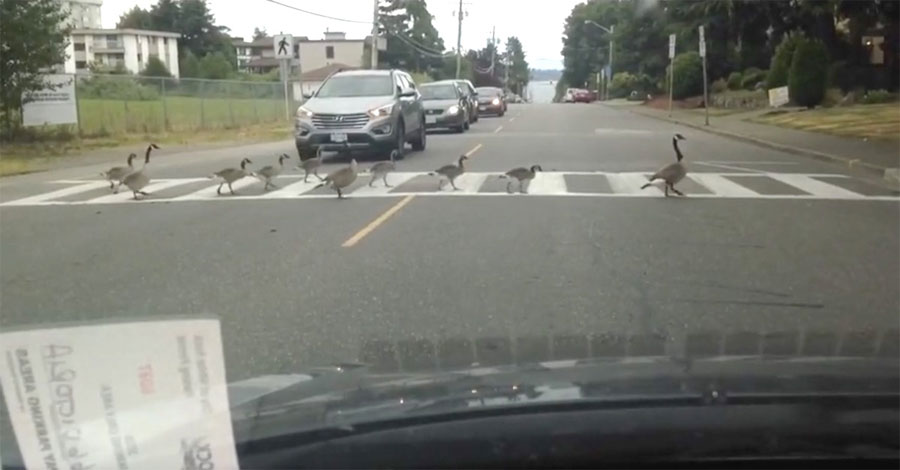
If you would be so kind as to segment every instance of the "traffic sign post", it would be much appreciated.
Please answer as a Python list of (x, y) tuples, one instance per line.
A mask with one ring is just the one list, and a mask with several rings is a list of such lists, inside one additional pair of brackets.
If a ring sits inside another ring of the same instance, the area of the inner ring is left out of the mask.
[(706, 50), (706, 46), (704, 30), (704, 26), (700, 25), (699, 28), (699, 53), (702, 59), (703, 79), (704, 106), (705, 112), (705, 125), (709, 126), (709, 101), (707, 79)]
[[(273, 49), (275, 54), (275, 58), (279, 60), (280, 77), (282, 81), (286, 118), (290, 120), (290, 101), (288, 91), (288, 82), (290, 67), (290, 61), (294, 58), (293, 47), (294, 43), (292, 35), (280, 34), (273, 36)], [(302, 78), (301, 80), (301, 91), (302, 89)]]
[(668, 114), (670, 117), (672, 112), (673, 94), (674, 68), (674, 62), (676, 42), (676, 34), (669, 34), (669, 57), (670, 61), (669, 72), (669, 93)]

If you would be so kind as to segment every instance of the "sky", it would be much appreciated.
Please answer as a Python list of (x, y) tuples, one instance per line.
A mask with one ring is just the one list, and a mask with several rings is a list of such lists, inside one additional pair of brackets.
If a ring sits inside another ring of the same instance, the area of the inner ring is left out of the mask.
[[(464, 9), (468, 14), (463, 23), (462, 40), (463, 50), (483, 48), (491, 35), (492, 28), (496, 26), (496, 36), (505, 42), (506, 37), (516, 35), (522, 43), (531, 68), (562, 68), (561, 39), (565, 20), (573, 7), (583, 0), (549, 0), (540, 2), (517, 0), (463, 0)], [(270, 34), (285, 33), (321, 39), (325, 30), (346, 32), (348, 38), (363, 38), (371, 32), (373, 0), (278, 0), (279, 2), (326, 15), (366, 23), (350, 23), (312, 16), (271, 3), (266, 0), (206, 0), (218, 25), (230, 27), (232, 36), (250, 38), (255, 27), (265, 28)], [(458, 7), (458, 0), (427, 0), (428, 8), (434, 17), (434, 24), (448, 49), (456, 47), (457, 21), (454, 13)], [(149, 8), (156, 0), (104, 0), (101, 13), (104, 28), (114, 28), (120, 15), (134, 6)]]

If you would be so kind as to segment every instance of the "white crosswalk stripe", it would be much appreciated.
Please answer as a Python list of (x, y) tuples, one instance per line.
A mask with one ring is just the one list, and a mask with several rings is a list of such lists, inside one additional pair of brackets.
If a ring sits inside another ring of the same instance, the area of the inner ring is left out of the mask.
[[(218, 182), (204, 178), (155, 179), (145, 190), (152, 195), (134, 202), (131, 192), (124, 188), (117, 194), (98, 195), (96, 190), (108, 187), (108, 182), (95, 180), (84, 181), (74, 180), (53, 182), (67, 187), (1, 203), (0, 207), (20, 206), (76, 205), (197, 201), (223, 201), (281, 199), (314, 199), (336, 197), (332, 192), (312, 191), (320, 182), (315, 177), (304, 183), (301, 177), (291, 175), (277, 178), (278, 189), (264, 192), (258, 178), (246, 177), (232, 184), (238, 195), (231, 195), (224, 186), (222, 195), (216, 194)], [(846, 176), (831, 174), (760, 173), (691, 173), (683, 182), (704, 188), (708, 191), (694, 193), (682, 186), (687, 198), (866, 200), (900, 201), (900, 197), (883, 191), (875, 191), (876, 195), (863, 195), (832, 183), (835, 178), (850, 178)], [(540, 172), (527, 188), (528, 196), (607, 197), (619, 198), (638, 197), (662, 197), (662, 191), (656, 186), (640, 189), (647, 181), (648, 173), (626, 172), (555, 172)], [(368, 187), (371, 174), (361, 173), (355, 183), (344, 191), (349, 198), (399, 197), (414, 194), (420, 196), (510, 196), (495, 183), (500, 173), (467, 172), (455, 181), (460, 190), (454, 191), (448, 185), (438, 191), (438, 178), (423, 172), (394, 172), (387, 177), (391, 187), (385, 187), (381, 180), (376, 181), (374, 187)], [(783, 184), (796, 189), (785, 195)], [(744, 186), (749, 180), (754, 181), (755, 190)], [(767, 183), (774, 184), (768, 194), (763, 191)], [(206, 181), (211, 183), (197, 190), (198, 184)], [(830, 178), (830, 183), (818, 178)], [(610, 189), (603, 192), (600, 187)]]

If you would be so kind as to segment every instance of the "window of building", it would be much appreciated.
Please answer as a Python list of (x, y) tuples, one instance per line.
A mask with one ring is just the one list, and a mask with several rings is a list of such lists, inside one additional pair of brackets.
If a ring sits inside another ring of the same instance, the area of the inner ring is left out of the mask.
[(118, 36), (116, 35), (106, 35), (106, 40), (109, 42), (115, 42), (118, 40)]
[(75, 61), (76, 69), (83, 69), (87, 68), (86, 61)]
[(326, 58), (329, 59), (333, 59), (334, 57), (334, 47), (332, 46), (326, 46)]
[(74, 50), (77, 51), (84, 51), (85, 49), (85, 43), (74, 43)]

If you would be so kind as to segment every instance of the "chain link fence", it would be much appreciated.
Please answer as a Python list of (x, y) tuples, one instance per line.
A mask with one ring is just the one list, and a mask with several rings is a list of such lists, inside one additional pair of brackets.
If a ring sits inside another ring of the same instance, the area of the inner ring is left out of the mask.
[[(279, 82), (265, 82), (146, 77), (126, 75), (80, 74), (76, 76), (76, 96), (79, 122), (78, 131), (84, 137), (115, 135), (131, 133), (159, 133), (163, 132), (234, 128), (261, 123), (285, 121), (286, 117), (284, 85)], [(295, 104), (289, 101), (288, 110)]]

